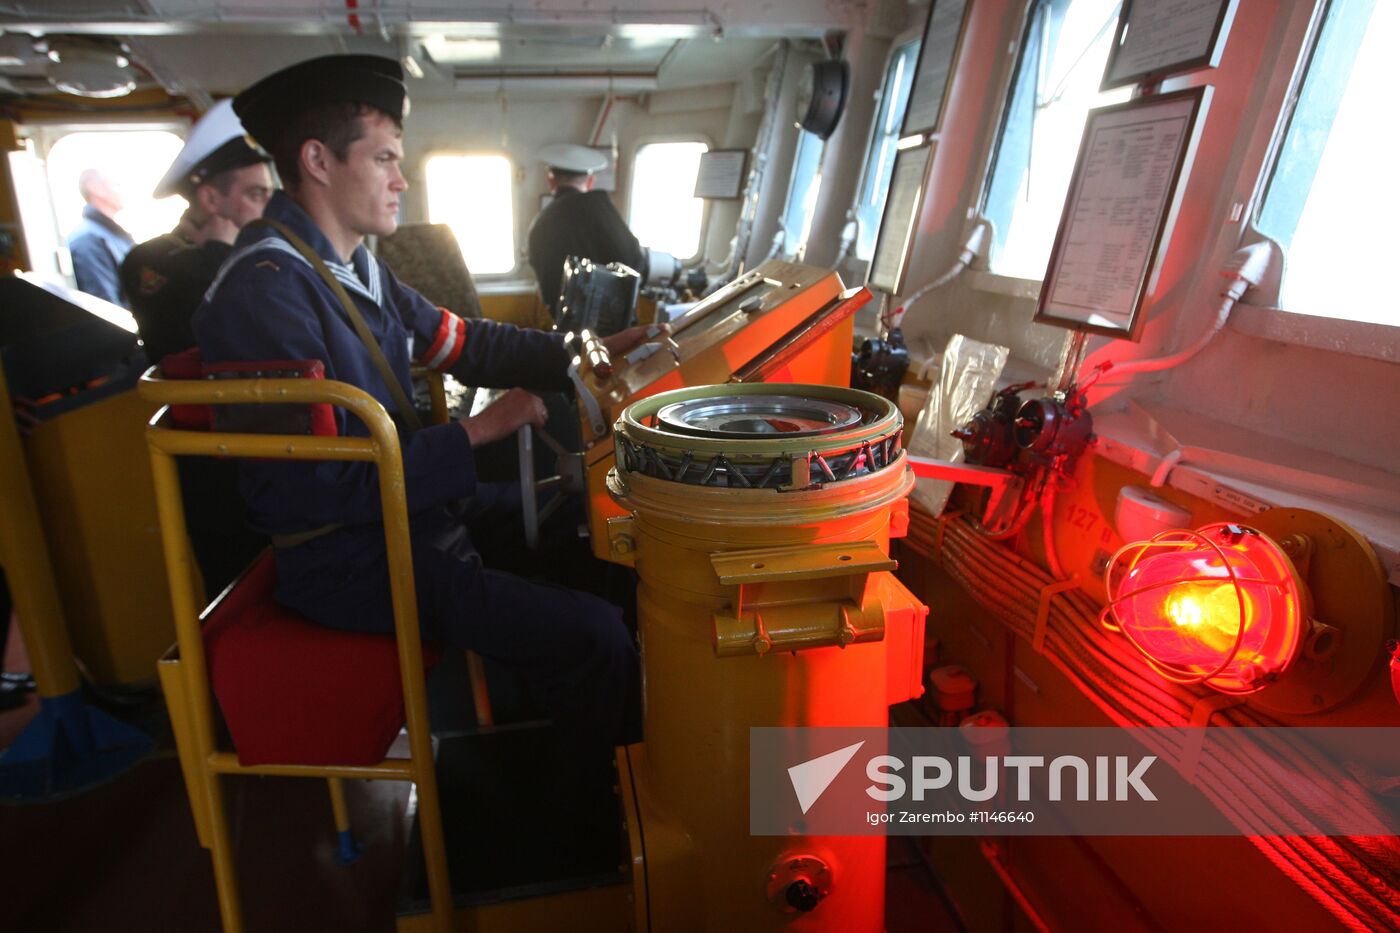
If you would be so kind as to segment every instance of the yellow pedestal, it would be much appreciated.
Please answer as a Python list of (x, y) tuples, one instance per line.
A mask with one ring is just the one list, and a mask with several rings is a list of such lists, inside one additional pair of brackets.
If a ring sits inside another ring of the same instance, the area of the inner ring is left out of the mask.
[[(750, 729), (757, 727), (884, 727), (889, 705), (918, 695), (925, 608), (890, 574), (889, 538), (904, 531), (906, 496), (913, 480), (901, 456), (862, 476), (799, 489), (710, 487), (629, 472), (637, 458), (629, 454), (608, 479), (611, 493), (631, 514), (608, 527), (615, 554), (628, 557), (639, 573), (638, 618), (642, 646), (645, 742), (627, 749), (623, 767), (629, 829), (635, 826), (633, 867), (639, 929), (675, 931), (806, 930), (879, 933), (884, 923), (884, 837), (754, 836), (749, 827)], [(824, 866), (830, 883), (816, 907), (800, 914), (775, 893), (774, 879), (796, 858)], [(634, 445), (653, 442), (664, 429), (643, 434), (652, 412), (630, 408), (618, 428)], [(742, 391), (874, 400), (864, 393), (804, 386), (755, 386)], [(872, 446), (898, 430), (899, 416), (887, 402), (875, 400), (889, 412), (868, 429)], [(693, 447), (703, 464), (709, 439), (673, 437), (677, 449)], [(764, 441), (715, 440), (735, 458)], [(644, 404), (655, 408), (683, 394), (671, 393)]]

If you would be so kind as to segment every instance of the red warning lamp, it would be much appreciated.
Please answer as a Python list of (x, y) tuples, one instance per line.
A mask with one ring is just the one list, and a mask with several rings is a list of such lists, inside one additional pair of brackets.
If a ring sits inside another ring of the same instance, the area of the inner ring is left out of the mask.
[(1288, 555), (1272, 539), (1254, 529), (1221, 522), (1195, 530), (1167, 531), (1144, 542), (1129, 544), (1116, 553), (1106, 568), (1108, 603), (1102, 621), (1106, 628), (1122, 632), (1158, 672), (1179, 683), (1203, 683), (1224, 693), (1245, 694), (1260, 690), (1292, 666), (1313, 627), (1309, 595)]

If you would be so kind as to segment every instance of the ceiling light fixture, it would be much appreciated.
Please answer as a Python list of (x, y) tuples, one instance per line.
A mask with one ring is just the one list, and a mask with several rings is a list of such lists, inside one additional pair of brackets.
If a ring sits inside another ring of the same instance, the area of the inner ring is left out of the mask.
[(129, 58), (122, 50), (68, 40), (53, 40), (48, 45), (46, 75), (49, 82), (59, 91), (80, 97), (103, 99), (125, 96), (136, 87), (136, 77)]

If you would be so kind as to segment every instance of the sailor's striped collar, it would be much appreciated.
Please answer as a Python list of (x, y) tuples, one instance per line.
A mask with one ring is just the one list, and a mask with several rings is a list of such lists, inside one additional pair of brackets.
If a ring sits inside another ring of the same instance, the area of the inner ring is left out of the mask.
[[(328, 240), (303, 209), (279, 190), (270, 200), (264, 216), (282, 223), (307, 242), (325, 263), (335, 277), (349, 292), (368, 299), (376, 305), (381, 305), (383, 295), (382, 278), (378, 262), (363, 244), (357, 247), (349, 263), (340, 262)], [(226, 259), (205, 295), (205, 300), (211, 300), (230, 271), (243, 259), (256, 252), (275, 250), (293, 256), (304, 264), (310, 265), (302, 255), (274, 229), (260, 226), (243, 232), (233, 253)]]

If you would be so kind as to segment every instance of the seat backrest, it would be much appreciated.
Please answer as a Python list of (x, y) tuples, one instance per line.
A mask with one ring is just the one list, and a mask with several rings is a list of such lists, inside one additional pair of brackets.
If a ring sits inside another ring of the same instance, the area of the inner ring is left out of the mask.
[(376, 253), (393, 271), (400, 280), (416, 290), (434, 304), (446, 308), (461, 317), (478, 319), (482, 317), (481, 303), (458, 242), (450, 227), (444, 224), (408, 224), (399, 226), (395, 233), (379, 239)]
[[(159, 367), (164, 378), (178, 380), (190, 380), (203, 378), (202, 360), (198, 347), (192, 347), (181, 352), (167, 355), (160, 360)], [(171, 426), (184, 430), (213, 430), (213, 405), (171, 405), (169, 412)]]
[[(318, 436), (334, 436), (338, 433), (333, 408), (324, 402), (305, 406), (261, 405), (171, 405), (169, 418), (171, 426), (183, 430), (218, 430), (245, 433), (311, 434)], [(175, 380), (285, 378), (324, 379), (324, 364), (318, 360), (241, 361), (204, 364), (198, 346), (177, 353), (168, 355), (159, 362), (162, 377)]]

